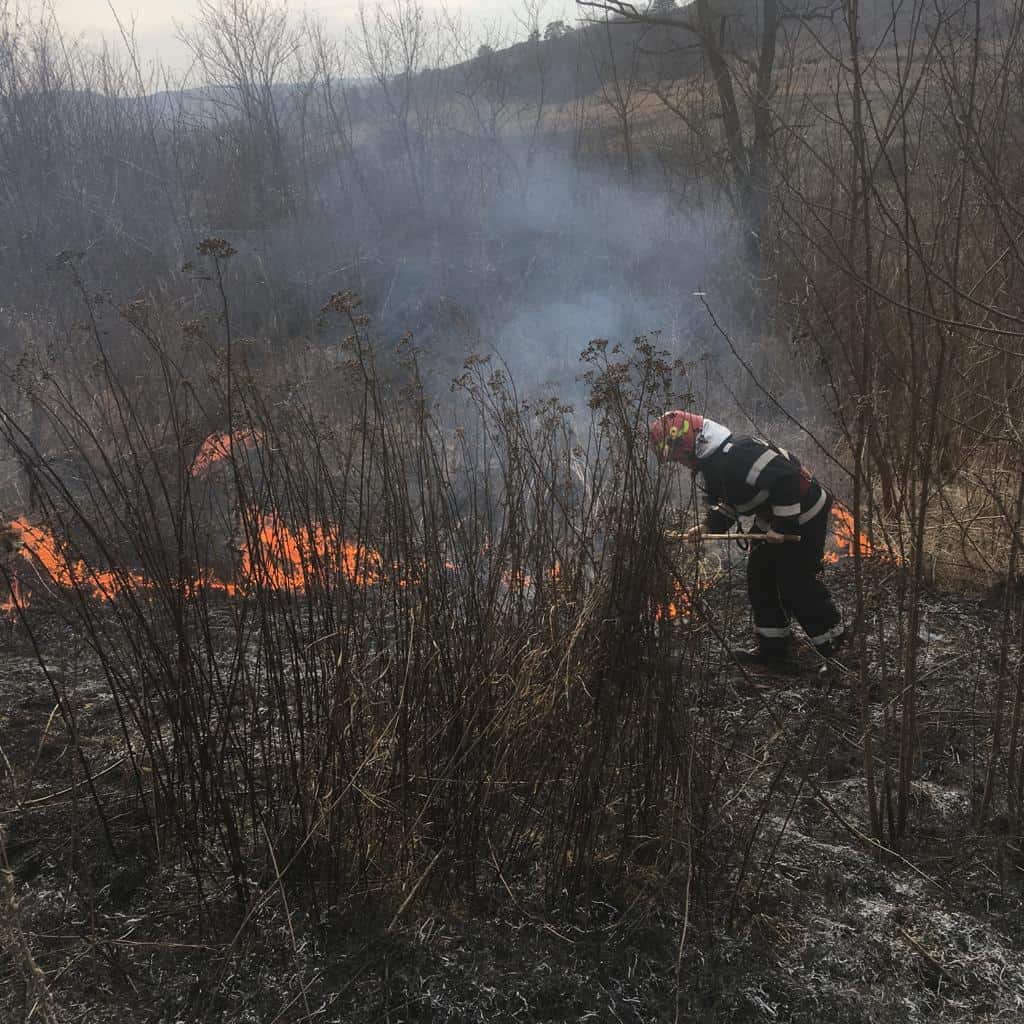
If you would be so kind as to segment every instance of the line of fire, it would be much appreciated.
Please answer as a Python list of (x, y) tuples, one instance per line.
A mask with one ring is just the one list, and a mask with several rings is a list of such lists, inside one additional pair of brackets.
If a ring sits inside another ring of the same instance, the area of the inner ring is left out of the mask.
[[(240, 540), (235, 578), (226, 578), (209, 571), (176, 582), (187, 595), (201, 591), (235, 598), (255, 588), (300, 594), (324, 578), (340, 578), (360, 587), (372, 587), (390, 580), (401, 588), (417, 580), (419, 570), (414, 565), (389, 563), (373, 547), (347, 539), (335, 526), (327, 523), (292, 527), (275, 510), (254, 510), (245, 520), (256, 525)], [(81, 592), (99, 602), (115, 601), (129, 591), (139, 594), (155, 587), (153, 581), (136, 571), (102, 569), (72, 554), (50, 529), (22, 516), (8, 523), (14, 557), (7, 567), (9, 594), (0, 606), (3, 615), (13, 617), (33, 604), (33, 587), (40, 584)], [(230, 464), (233, 458), (254, 450), (264, 441), (259, 431), (243, 428), (232, 433), (213, 433), (203, 441), (190, 465), (189, 476), (199, 479)], [(831, 511), (833, 522), (832, 548), (823, 557), (830, 565), (854, 556), (857, 549), (863, 558), (881, 557), (866, 534), (855, 530), (853, 515), (837, 504)], [(656, 620), (687, 618), (692, 610), (692, 591), (676, 583), (672, 600), (653, 609)], [(524, 572), (506, 572), (501, 582), (510, 589), (528, 590), (534, 586), (534, 576)], [(562, 570), (557, 562), (548, 569), (549, 580), (557, 580)], [(457, 573), (460, 567), (446, 561), (445, 569)]]

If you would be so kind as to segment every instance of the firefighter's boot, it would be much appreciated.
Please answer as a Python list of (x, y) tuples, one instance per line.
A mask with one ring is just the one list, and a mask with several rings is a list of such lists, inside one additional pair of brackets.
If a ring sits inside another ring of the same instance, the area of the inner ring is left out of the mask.
[(796, 672), (798, 667), (788, 642), (782, 643), (766, 643), (762, 641), (752, 648), (735, 648), (730, 651), (740, 665), (756, 670), (788, 675)]

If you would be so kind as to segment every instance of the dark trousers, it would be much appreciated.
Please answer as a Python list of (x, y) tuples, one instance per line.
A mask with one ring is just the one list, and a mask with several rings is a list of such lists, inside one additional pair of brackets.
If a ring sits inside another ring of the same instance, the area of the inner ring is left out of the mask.
[(825, 543), (829, 529), (831, 502), (828, 502), (819, 514), (800, 528), (800, 543), (771, 544), (763, 541), (752, 544), (747, 563), (748, 596), (752, 607), (756, 634), (763, 650), (780, 650), (786, 647), (791, 634), (790, 617), (795, 618), (816, 648), (826, 650), (844, 633), (842, 618), (820, 576)]

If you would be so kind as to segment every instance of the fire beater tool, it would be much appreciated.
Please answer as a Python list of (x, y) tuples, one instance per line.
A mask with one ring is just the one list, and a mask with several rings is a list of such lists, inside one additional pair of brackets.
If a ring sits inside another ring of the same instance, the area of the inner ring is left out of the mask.
[[(702, 534), (692, 540), (699, 541), (735, 541), (758, 542), (768, 540), (764, 534), (724, 533), (712, 533), (710, 534)], [(668, 532), (667, 536), (669, 540), (680, 541), (689, 539), (685, 533)], [(783, 534), (784, 542), (799, 542), (801, 539), (800, 535)]]

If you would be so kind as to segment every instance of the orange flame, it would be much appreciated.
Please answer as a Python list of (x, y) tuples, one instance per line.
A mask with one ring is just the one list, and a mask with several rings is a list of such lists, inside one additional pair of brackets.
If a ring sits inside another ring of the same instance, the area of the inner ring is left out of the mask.
[(247, 542), (243, 547), (241, 574), (247, 582), (270, 589), (287, 590), (305, 590), (319, 579), (339, 574), (362, 587), (381, 582), (383, 578), (381, 555), (374, 549), (342, 539), (335, 528), (319, 524), (295, 530), (286, 525), (276, 513), (269, 512), (258, 516), (254, 545)]
[(831, 564), (837, 563), (842, 557), (854, 557), (856, 549), (865, 558), (874, 556), (876, 552), (869, 538), (863, 532), (857, 533), (855, 541), (854, 517), (844, 509), (834, 505), (831, 512), (834, 521), (833, 526), (835, 543), (838, 550), (825, 553), (824, 561)]
[[(52, 533), (42, 527), (35, 526), (24, 519), (16, 519), (10, 527), (21, 535), (22, 546), (19, 553), (23, 558), (36, 561), (42, 568), (53, 583), (65, 589), (80, 588), (95, 599), (103, 601), (111, 600), (128, 591), (148, 587), (149, 583), (143, 576), (127, 571), (100, 571), (90, 568), (83, 560), (71, 558), (62, 548)], [(11, 601), (18, 600), (22, 608), (28, 605), (28, 595), (21, 586), (16, 597), (13, 584)]]
[(28, 596), (24, 593), (22, 585), (17, 577), (10, 577), (10, 594), (7, 600), (0, 604), (0, 612), (9, 617), (13, 617), (20, 608), (28, 607)]
[(204, 440), (191, 465), (188, 473), (194, 478), (206, 473), (215, 465), (232, 457), (237, 449), (243, 452), (257, 447), (263, 440), (262, 432), (249, 428), (242, 428), (228, 434), (212, 434)]
[[(384, 579), (381, 555), (370, 547), (343, 539), (335, 528), (317, 525), (292, 530), (275, 512), (255, 515), (256, 532), (241, 550), (240, 582), (227, 581), (209, 572), (178, 582), (184, 594), (191, 597), (204, 590), (233, 596), (251, 587), (289, 591), (305, 591), (320, 581), (339, 575), (362, 587), (373, 585)], [(128, 593), (153, 589), (153, 583), (144, 576), (127, 570), (102, 571), (73, 556), (48, 529), (18, 518), (10, 525), (21, 537), (18, 561), (36, 566), (49, 581), (63, 589), (76, 589), (98, 601), (111, 601)], [(30, 605), (30, 592), (16, 572), (11, 574), (11, 595), (0, 606), (0, 611), (9, 615)]]
[[(522, 570), (507, 570), (501, 574), (501, 583), (508, 590), (530, 590), (535, 586), (536, 578), (532, 575)], [(559, 583), (562, 576), (561, 562), (555, 561), (553, 565), (541, 574), (541, 579), (546, 579), (553, 584)], [(446, 563), (446, 568), (456, 571), (456, 566)]]
[(681, 596), (678, 603), (672, 601), (664, 605), (659, 605), (655, 607), (654, 616), (656, 621), (673, 621), (677, 619), (689, 619), (691, 615), (692, 609), (688, 597)]
[[(255, 511), (246, 516), (246, 537), (241, 546), (237, 580), (226, 580), (208, 571), (174, 583), (187, 598), (203, 593), (219, 593), (232, 597), (256, 589), (302, 593), (339, 576), (362, 588), (377, 585), (390, 578), (400, 589), (416, 584), (427, 567), (413, 563), (392, 565), (389, 572), (380, 553), (370, 546), (345, 539), (334, 525), (313, 524), (291, 527), (276, 511)], [(76, 556), (48, 529), (20, 518), (10, 525), (21, 541), (14, 563), (33, 566), (42, 578), (65, 590), (76, 590), (90, 598), (105, 602), (133, 593), (156, 590), (156, 584), (140, 574), (125, 570), (101, 571)], [(9, 598), (0, 604), (0, 612), (9, 616), (31, 604), (31, 588), (16, 570), (10, 573), (11, 591)], [(506, 571), (501, 583), (511, 590), (533, 587), (535, 578), (522, 571)], [(562, 568), (557, 562), (545, 574), (554, 584), (561, 578)], [(455, 564), (444, 561), (445, 571), (459, 572)]]
[(677, 582), (673, 589), (673, 596), (666, 604), (656, 605), (654, 609), (654, 617), (656, 621), (683, 619), (689, 619), (693, 611), (693, 603), (689, 591)]

